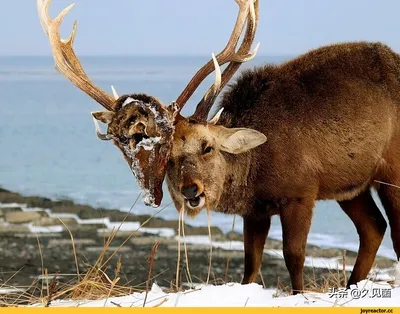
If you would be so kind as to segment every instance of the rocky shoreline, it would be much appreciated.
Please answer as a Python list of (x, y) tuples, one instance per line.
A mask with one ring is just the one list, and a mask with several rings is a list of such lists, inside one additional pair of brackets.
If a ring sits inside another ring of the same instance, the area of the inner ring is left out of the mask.
[[(121, 277), (120, 284), (128, 284), (139, 289), (144, 289), (148, 274), (148, 257), (155, 242), (160, 241), (152, 272), (153, 278), (160, 286), (169, 287), (175, 278), (177, 261), (177, 239), (173, 236), (160, 236), (156, 230), (172, 230), (176, 232), (178, 221), (169, 221), (155, 217), (149, 220), (150, 216), (128, 214), (115, 209), (94, 208), (90, 206), (77, 204), (70, 200), (53, 200), (37, 196), (26, 196), (0, 188), (0, 283), (0, 287), (18, 286), (29, 286), (46, 270), (50, 274), (57, 274), (58, 280), (65, 282), (76, 279), (77, 272), (70, 232), (72, 233), (77, 254), (79, 272), (84, 273), (87, 268), (94, 264), (101, 253), (107, 237), (110, 232), (99, 219), (107, 218), (109, 224), (122, 221), (141, 224), (148, 220), (145, 232), (140, 230), (132, 236), (132, 231), (122, 231), (117, 234), (106, 254), (109, 257), (120, 245), (124, 244), (110, 261), (106, 270), (107, 274), (112, 277), (119, 259), (122, 265), (119, 275)], [(243, 252), (213, 248), (211, 281), (215, 283), (232, 282), (240, 282), (243, 271)], [(286, 287), (291, 283), (282, 257), (265, 254), (261, 272), (266, 287), (276, 287), (279, 281)], [(200, 283), (206, 281), (209, 265), (209, 245), (189, 244), (188, 249), (190, 271), (193, 282)], [(331, 258), (341, 258), (343, 251), (335, 248), (325, 249), (309, 245), (307, 249), (307, 256)], [(322, 280), (332, 275), (332, 270), (321, 268), (305, 268), (306, 281)], [(242, 235), (233, 233), (225, 234), (217, 227), (212, 226), (213, 241), (242, 241)], [(209, 235), (206, 227), (185, 226), (185, 236)], [(393, 261), (379, 256), (375, 263), (378, 268), (387, 268), (393, 266)], [(282, 250), (281, 241), (267, 239), (266, 249)], [(182, 283), (188, 281), (183, 251), (181, 252)], [(354, 264), (356, 253), (346, 252), (346, 262), (349, 266)], [(32, 232), (31, 226), (38, 228), (50, 228), (46, 232)], [(17, 204), (26, 204), (26, 207), (36, 209), (28, 211)], [(57, 214), (64, 215), (61, 224)], [(83, 221), (78, 224), (76, 216)], [(63, 229), (57, 229), (53, 226), (58, 226)], [(62, 223), (68, 228), (63, 228)], [(131, 235), (130, 240), (126, 240)]]

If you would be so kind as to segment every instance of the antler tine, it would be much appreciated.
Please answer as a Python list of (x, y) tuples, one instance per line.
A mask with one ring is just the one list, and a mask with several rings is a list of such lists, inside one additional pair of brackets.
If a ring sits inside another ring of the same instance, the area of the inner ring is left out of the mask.
[[(216, 57), (216, 59), (220, 65), (222, 65), (230, 61), (238, 60), (236, 56), (235, 50), (249, 15), (249, 9), (251, 10), (249, 3), (253, 4), (254, 1), (258, 4), (258, 0), (239, 0), (235, 0), (239, 6), (239, 10), (235, 25), (228, 42), (225, 47)], [(213, 60), (210, 60), (201, 68), (198, 71), (190, 81), (175, 102), (180, 106), (180, 112), (188, 100), (201, 83), (208, 75), (214, 71), (214, 64)]]
[(249, 0), (249, 5), (250, 9), (248, 22), (245, 36), (241, 45), (238, 50), (230, 59), (230, 63), (223, 72), (221, 82), (216, 82), (210, 87), (205, 95), (196, 107), (195, 113), (192, 115), (197, 119), (206, 120), (209, 113), (216, 99), (223, 88), (230, 80), (235, 73), (239, 68), (241, 64), (250, 60), (256, 55), (260, 44), (257, 44), (253, 51), (249, 52), (253, 41), (258, 24), (259, 14), (259, 0), (256, 0), (253, 4), (253, 0)]
[(86, 74), (73, 49), (73, 43), (75, 38), (77, 26), (77, 22), (75, 20), (71, 34), (65, 41), (61, 39), (59, 31), (60, 26), (65, 17), (74, 5), (74, 3), (66, 7), (55, 19), (51, 19), (48, 12), (51, 0), (37, 0), (37, 4), (40, 22), (45, 33), (49, 40), (54, 60), (56, 65), (56, 69), (73, 83), (77, 87), (91, 97), (108, 110), (115, 111), (114, 104), (115, 102), (113, 97), (106, 93), (101, 89), (93, 84)]
[(214, 84), (210, 87), (204, 97), (205, 98), (209, 98), (211, 94), (214, 95), (219, 89), (221, 85), (222, 80), (221, 71), (220, 67), (216, 58), (214, 54), (212, 54), (212, 59), (214, 64), (215, 72), (215, 80)]

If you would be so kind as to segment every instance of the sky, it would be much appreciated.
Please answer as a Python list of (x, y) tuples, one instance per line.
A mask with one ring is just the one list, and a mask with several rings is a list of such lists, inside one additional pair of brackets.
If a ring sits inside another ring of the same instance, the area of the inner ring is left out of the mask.
[[(74, 18), (79, 20), (75, 48), (78, 55), (207, 55), (221, 50), (228, 39), (236, 18), (237, 6), (234, 0), (80, 0), (76, 0), (76, 5), (69, 14), (62, 28), (62, 33), (65, 37), (71, 28)], [(396, 51), (400, 51), (400, 0), (260, 0), (260, 20), (256, 41), (261, 43), (259, 55), (279, 56), (284, 55), (295, 55), (326, 44), (336, 42), (366, 40), (383, 42), (389, 45)], [(36, 0), (0, 0), (0, 55), (50, 55), (50, 49), (46, 38), (40, 27), (37, 15)], [(50, 11), (53, 16), (73, 0), (54, 0)]]

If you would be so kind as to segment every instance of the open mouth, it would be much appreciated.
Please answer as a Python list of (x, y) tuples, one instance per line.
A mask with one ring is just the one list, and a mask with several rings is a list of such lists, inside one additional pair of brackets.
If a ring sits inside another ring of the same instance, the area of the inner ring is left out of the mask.
[(144, 140), (147, 140), (151, 138), (147, 135), (142, 133), (135, 133), (137, 134), (133, 134), (133, 136), (121, 136), (119, 139), (119, 141), (123, 144), (128, 145), (132, 138), (134, 141), (134, 146), (138, 145), (138, 144)]
[(204, 207), (205, 203), (205, 196), (204, 192), (194, 198), (190, 199), (186, 199), (186, 203), (189, 208), (192, 209), (200, 208)]
[(133, 135), (133, 137), (135, 141), (136, 145), (141, 142), (141, 141), (145, 139), (150, 139), (148, 138), (150, 137), (145, 134), (141, 133), (137, 133)]

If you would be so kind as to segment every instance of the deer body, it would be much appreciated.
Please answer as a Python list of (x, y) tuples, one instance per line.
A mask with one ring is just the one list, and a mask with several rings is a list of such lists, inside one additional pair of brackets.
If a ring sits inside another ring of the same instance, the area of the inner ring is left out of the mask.
[[(251, 165), (246, 192), (261, 200), (309, 197), (310, 193), (318, 199), (334, 199), (339, 201), (351, 199), (371, 184), (388, 165), (387, 162), (393, 158), (393, 152), (389, 148), (397, 143), (399, 127), (397, 123), (400, 100), (400, 58), (388, 48), (380, 44), (357, 43), (337, 45), (321, 48), (280, 66), (266, 66), (244, 73), (225, 95), (220, 105), (224, 110), (218, 123), (230, 128), (245, 127), (257, 130), (266, 135), (268, 142), (256, 148), (247, 155)], [(228, 201), (237, 194), (233, 193), (228, 197)], [(234, 159), (232, 168), (236, 168)]]
[[(263, 133), (267, 138), (266, 143), (242, 154), (222, 153), (222, 160), (205, 164), (195, 151), (190, 158), (190, 145), (191, 129), (199, 129), (198, 123), (184, 121), (177, 124), (173, 145), (180, 147), (170, 156), (173, 163), (183, 155), (192, 160), (193, 169), (185, 173), (174, 172), (174, 168), (182, 167), (184, 161), (176, 161), (180, 165), (167, 168), (167, 177), (172, 197), (178, 209), (183, 204), (179, 189), (174, 187), (174, 182), (200, 182), (205, 189), (208, 184), (217, 196), (207, 196), (218, 201), (209, 207), (224, 213), (241, 215), (244, 219), (245, 255), (245, 283), (253, 281), (258, 272), (262, 258), (265, 239), (269, 229), (271, 215), (280, 214), (282, 222), (285, 260), (290, 271), (294, 292), (303, 290), (302, 276), (306, 241), (310, 226), (313, 208), (316, 200), (336, 199), (353, 221), (360, 235), (361, 243), (358, 262), (348, 284), (354, 284), (366, 277), (371, 267), (386, 227), (386, 223), (369, 194), (369, 187), (376, 185), (375, 180), (391, 182), (400, 175), (400, 139), (398, 119), (400, 100), (400, 57), (384, 45), (372, 43), (347, 43), (320, 48), (279, 66), (265, 66), (244, 72), (223, 96), (220, 106), (224, 108), (218, 124), (228, 128), (250, 128)], [(386, 206), (392, 225), (392, 234), (398, 258), (400, 253), (400, 224), (397, 205), (400, 200), (400, 194), (392, 187), (382, 186), (377, 189)], [(213, 126), (206, 125), (204, 130), (193, 133), (194, 142), (199, 142)], [(185, 135), (185, 145), (181, 138)]]

